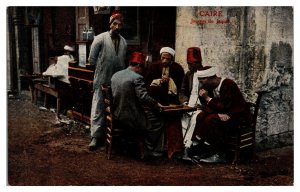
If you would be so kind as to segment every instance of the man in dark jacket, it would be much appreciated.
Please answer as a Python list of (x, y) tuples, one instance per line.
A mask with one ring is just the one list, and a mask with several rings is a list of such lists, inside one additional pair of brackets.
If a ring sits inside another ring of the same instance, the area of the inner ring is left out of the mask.
[(140, 74), (144, 67), (144, 58), (141, 52), (133, 52), (131, 57), (129, 66), (128, 68), (118, 72), (113, 75), (111, 80), (111, 84), (113, 99), (114, 118), (120, 123), (131, 130), (128, 131), (134, 131), (137, 133), (145, 136), (146, 149), (154, 156), (162, 155), (164, 140), (163, 141), (164, 132), (163, 125), (164, 125), (162, 120), (157, 114), (159, 110), (162, 105), (152, 98), (148, 93), (145, 86), (144, 78)]
[(184, 71), (181, 65), (175, 62), (174, 63), (175, 52), (176, 51), (169, 47), (163, 47), (160, 51), (160, 62), (156, 63), (150, 65), (145, 74), (145, 78), (148, 89), (151, 95), (164, 105), (173, 104), (179, 104), (179, 98), (178, 94), (181, 89), (182, 82), (184, 75)]
[(206, 66), (203, 69), (197, 72), (202, 86), (199, 91), (199, 95), (204, 107), (197, 117), (196, 124), (192, 139), (193, 141), (200, 140), (209, 144), (214, 150), (215, 154), (207, 158), (200, 159), (200, 162), (213, 163), (221, 163), (226, 161), (224, 150), (226, 133), (228, 128), (234, 129), (233, 125), (243, 121), (249, 121), (251, 117), (250, 110), (237, 84), (232, 80), (216, 76), (216, 67)]

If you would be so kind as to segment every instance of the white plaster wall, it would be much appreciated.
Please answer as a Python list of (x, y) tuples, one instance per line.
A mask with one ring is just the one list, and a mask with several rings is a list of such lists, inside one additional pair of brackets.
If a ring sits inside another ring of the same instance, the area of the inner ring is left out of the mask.
[[(283, 142), (288, 144), (293, 143), (293, 72), (293, 11), (293, 7), (177, 7), (176, 36), (176, 43), (175, 47), (176, 55), (176, 62), (181, 63), (187, 72), (186, 55), (187, 48), (195, 46), (200, 47), (202, 51), (203, 65), (212, 65), (217, 66), (219, 70), (218, 75), (227, 77), (236, 81), (248, 100), (254, 100), (255, 91), (260, 90), (265, 92), (262, 99), (257, 128), (257, 142), (267, 148), (270, 146), (274, 147)], [(222, 16), (201, 16), (199, 11), (222, 11)], [(217, 19), (230, 22), (223, 24), (216, 24)], [(195, 21), (199, 21), (202, 24), (196, 24)], [(208, 20), (213, 22), (208, 24)], [(203, 20), (207, 22), (203, 24)]]

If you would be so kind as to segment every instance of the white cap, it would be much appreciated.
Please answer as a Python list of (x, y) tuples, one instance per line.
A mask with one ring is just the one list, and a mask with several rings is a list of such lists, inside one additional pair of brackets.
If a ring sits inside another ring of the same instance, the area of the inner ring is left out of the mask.
[(75, 51), (74, 47), (72, 46), (73, 47), (66, 45), (64, 46), (64, 50), (71, 51), (71, 52)]
[(202, 78), (209, 77), (216, 75), (217, 71), (217, 68), (213, 66), (207, 66), (203, 67), (203, 69), (197, 71), (196, 74), (198, 78)]
[(164, 52), (166, 52), (170, 54), (174, 57), (175, 55), (175, 50), (169, 47), (164, 47), (163, 48), (162, 47), (160, 51), (160, 55)]

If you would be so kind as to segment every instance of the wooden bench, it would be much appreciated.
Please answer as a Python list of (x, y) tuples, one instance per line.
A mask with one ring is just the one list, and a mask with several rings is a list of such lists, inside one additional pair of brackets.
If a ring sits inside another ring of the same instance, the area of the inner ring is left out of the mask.
[(55, 97), (57, 101), (56, 102), (56, 112), (58, 119), (59, 117), (60, 110), (61, 104), (61, 99), (63, 95), (63, 91), (62, 91), (59, 89), (54, 88), (49, 86), (50, 85), (39, 83), (35, 83), (34, 86), (33, 102), (36, 104), (37, 103), (37, 99), (38, 93), (39, 91), (45, 93), (44, 102), (44, 106), (47, 107), (48, 107), (49, 95), (53, 96)]

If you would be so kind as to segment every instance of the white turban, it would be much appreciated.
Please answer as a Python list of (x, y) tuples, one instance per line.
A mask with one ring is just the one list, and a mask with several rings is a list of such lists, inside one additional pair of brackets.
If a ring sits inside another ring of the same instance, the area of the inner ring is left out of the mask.
[(66, 45), (64, 46), (64, 50), (71, 51), (71, 52), (75, 51), (74, 47), (73, 47)]
[(170, 54), (174, 57), (175, 55), (175, 50), (169, 47), (164, 47), (163, 48), (162, 47), (160, 51), (160, 55), (164, 52), (166, 52)]
[(217, 71), (217, 68), (213, 66), (205, 66), (202, 70), (198, 70), (196, 73), (197, 77), (200, 78), (210, 77), (216, 75)]

